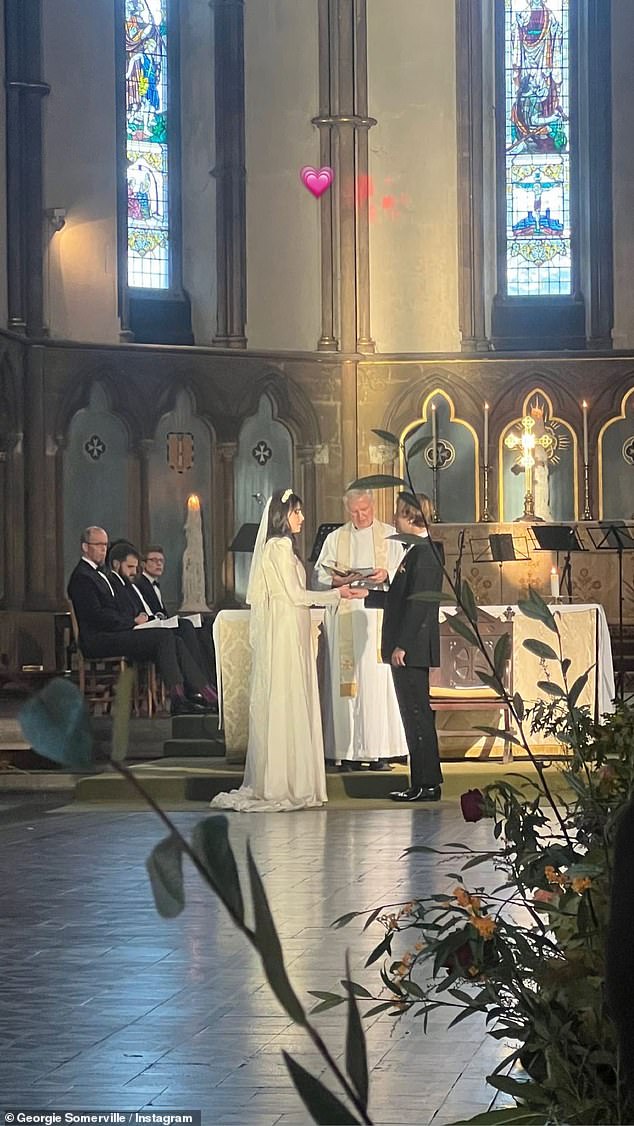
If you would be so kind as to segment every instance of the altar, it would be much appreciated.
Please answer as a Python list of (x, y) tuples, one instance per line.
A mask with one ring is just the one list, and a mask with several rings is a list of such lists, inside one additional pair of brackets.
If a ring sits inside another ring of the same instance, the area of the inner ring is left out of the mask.
[[(613, 711), (614, 679), (610, 640), (606, 616), (602, 607), (592, 603), (564, 604), (552, 606), (561, 633), (564, 656), (570, 658), (569, 683), (590, 668), (588, 680), (578, 704), (588, 706), (595, 718)], [(248, 736), (249, 686), (251, 659), (249, 643), (249, 610), (222, 610), (216, 617), (213, 631), (216, 654), (222, 722), (228, 761), (239, 762), (245, 758)], [(513, 686), (528, 707), (541, 696), (536, 686), (539, 680), (558, 679), (558, 668), (554, 663), (542, 661), (523, 646), (524, 639), (535, 638), (552, 645), (554, 635), (544, 625), (521, 614), (515, 606), (492, 605), (485, 608), (488, 614), (501, 618), (510, 611), (513, 616)], [(500, 710), (493, 705), (490, 712), (442, 711), (437, 714), (441, 758), (501, 758), (504, 752), (503, 740), (480, 734), (473, 728), (483, 726), (500, 726)], [(531, 737), (531, 744), (538, 755), (561, 753), (561, 746), (538, 737)], [(312, 609), (311, 614), (316, 656), (324, 610)], [(440, 608), (441, 617), (455, 612), (454, 606)], [(366, 610), (370, 614), (381, 615), (381, 610)]]

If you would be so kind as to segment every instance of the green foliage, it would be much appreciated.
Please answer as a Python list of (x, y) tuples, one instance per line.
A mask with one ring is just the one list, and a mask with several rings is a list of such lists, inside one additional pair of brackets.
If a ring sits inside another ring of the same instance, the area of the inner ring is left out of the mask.
[(92, 767), (94, 743), (90, 720), (84, 699), (74, 684), (67, 679), (52, 679), (37, 695), (30, 698), (20, 711), (19, 718), (22, 729), (30, 745), (41, 755), (64, 766), (70, 771), (87, 771)]
[[(424, 1021), (438, 1007), (450, 1006), (453, 1026), (477, 1014), (486, 1015), (490, 1036), (509, 1042), (509, 1053), (487, 1080), (493, 1089), (513, 1096), (520, 1105), (478, 1115), (471, 1124), (562, 1123), (573, 1126), (597, 1123), (625, 1124), (634, 1121), (634, 1108), (621, 1083), (617, 1037), (604, 1001), (604, 956), (612, 876), (612, 854), (615, 825), (622, 809), (634, 794), (634, 709), (623, 705), (598, 727), (579, 703), (590, 669), (569, 685), (570, 659), (562, 657), (558, 624), (539, 595), (532, 591), (520, 608), (554, 633), (553, 646), (528, 638), (525, 647), (543, 661), (554, 662), (559, 675), (537, 684), (545, 697), (528, 709), (518, 695), (508, 696), (501, 681), (508, 652), (501, 638), (491, 659), (482, 642), (468, 592), (456, 591), (464, 618), (449, 619), (456, 632), (478, 648), (488, 667), (478, 670), (482, 681), (495, 689), (512, 712), (518, 730), (503, 735), (525, 749), (537, 769), (534, 781), (509, 774), (484, 789), (463, 796), (465, 818), (491, 817), (494, 849), (479, 851), (455, 841), (441, 849), (415, 845), (406, 851), (431, 852), (452, 865), (453, 891), (374, 909), (365, 924), (382, 927), (382, 936), (367, 958), (366, 966), (378, 965), (379, 977), (369, 1012), (386, 1011), (397, 1017), (409, 1011)], [(570, 754), (561, 772), (567, 798), (555, 800), (541, 763), (534, 759), (523, 726), (561, 742)], [(467, 887), (471, 870), (492, 863), (497, 873), (494, 887)], [(366, 997), (355, 982), (346, 982), (348, 997), (353, 989), (365, 1008)], [(352, 911), (337, 921), (346, 926), (360, 914)], [(482, 729), (499, 737), (497, 728)]]
[(182, 861), (183, 854), (180, 842), (174, 835), (170, 835), (156, 845), (146, 862), (156, 907), (160, 915), (165, 918), (173, 918), (179, 915), (185, 907)]

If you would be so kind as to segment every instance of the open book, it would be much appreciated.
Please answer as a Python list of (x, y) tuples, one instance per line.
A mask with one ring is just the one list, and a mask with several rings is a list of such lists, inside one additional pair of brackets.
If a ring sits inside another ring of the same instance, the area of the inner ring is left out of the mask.
[(160, 619), (154, 618), (144, 623), (141, 623), (134, 626), (135, 630), (158, 628), (177, 629), (179, 624), (178, 616), (172, 616), (172, 617)]
[(193, 614), (177, 615), (166, 618), (153, 618), (147, 622), (136, 625), (134, 629), (144, 629), (160, 627), (161, 628), (176, 629), (179, 625), (179, 619), (189, 620), (196, 629), (201, 628), (202, 624), (202, 619), (199, 613)]
[(376, 567), (368, 567), (346, 568), (339, 565), (324, 565), (324, 570), (338, 577), (344, 578), (348, 576), (364, 577), (368, 577), (374, 573), (377, 569)]

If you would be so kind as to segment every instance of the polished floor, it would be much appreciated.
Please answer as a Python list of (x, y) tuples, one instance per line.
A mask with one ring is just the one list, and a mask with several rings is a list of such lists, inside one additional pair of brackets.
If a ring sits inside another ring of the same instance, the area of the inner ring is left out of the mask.
[[(153, 814), (33, 804), (0, 795), (0, 881), (4, 890), (0, 926), (3, 987), (0, 996), (0, 1109), (202, 1110), (204, 1126), (292, 1126), (309, 1121), (287, 1075), (280, 1051), (286, 1048), (314, 1073), (323, 1073), (322, 1065), (304, 1034), (290, 1023), (267, 987), (258, 960), (193, 872), (187, 873), (187, 909), (177, 920), (163, 921), (155, 911), (143, 862), (164, 831)], [(249, 837), (276, 917), (292, 982), (303, 997), (309, 989), (330, 990), (344, 974), (345, 951), (350, 950), (354, 978), (375, 989), (377, 968), (363, 969), (365, 959), (381, 932), (362, 933), (360, 924), (333, 931), (329, 924), (342, 913), (452, 887), (437, 860), (425, 854), (402, 857), (407, 845), (462, 840), (486, 845), (488, 824), (464, 825), (456, 802), (444, 801), (437, 806), (386, 811), (319, 811), (291, 814), (230, 815), (232, 840), (241, 860)], [(506, 1049), (486, 1036), (481, 1023), (466, 1021), (450, 1032), (444, 1019), (434, 1019), (426, 1036), (419, 1020), (394, 1020), (382, 1014), (367, 1021), (371, 1117), (374, 1124), (445, 1124), (471, 1117), (491, 1105), (491, 1091), (483, 1080)], [(314, 1018), (335, 1057), (342, 1057), (345, 1016), (341, 1008)], [(204, 812), (175, 813), (179, 826), (188, 833)]]

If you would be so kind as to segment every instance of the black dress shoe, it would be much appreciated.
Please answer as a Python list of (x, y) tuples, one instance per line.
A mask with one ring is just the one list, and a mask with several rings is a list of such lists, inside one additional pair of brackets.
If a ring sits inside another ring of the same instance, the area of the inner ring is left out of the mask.
[(200, 705), (185, 698), (178, 698), (172, 701), (170, 709), (170, 713), (171, 717), (178, 716), (192, 715), (201, 716), (209, 714), (206, 707)]
[(359, 761), (346, 760), (342, 760), (339, 771), (343, 773), (349, 772), (358, 771), (362, 769), (362, 765)]
[(423, 787), (415, 788), (411, 787), (403, 791), (394, 791), (389, 794), (390, 799), (396, 802), (403, 803), (428, 802), (436, 802), (441, 800), (441, 786), (434, 787)]
[(371, 762), (370, 761), (369, 769), (372, 771), (388, 771), (392, 770), (392, 767), (388, 761), (384, 760), (376, 760)]
[(200, 693), (190, 693), (187, 698), (189, 702), (197, 706), (203, 712), (206, 714), (218, 714), (218, 705), (217, 701), (209, 701)]

